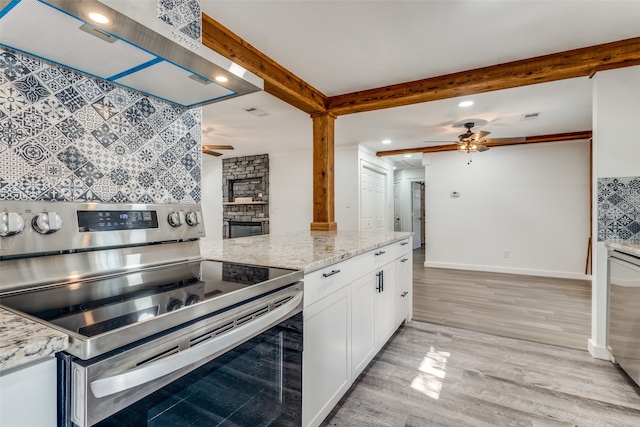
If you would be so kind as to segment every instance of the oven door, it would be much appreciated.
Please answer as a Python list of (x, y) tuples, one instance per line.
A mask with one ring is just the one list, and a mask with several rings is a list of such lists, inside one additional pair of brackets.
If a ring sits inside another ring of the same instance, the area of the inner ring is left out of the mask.
[(65, 418), (77, 426), (202, 426), (301, 426), (302, 313), (302, 285), (298, 283), (292, 286), (173, 331), (143, 344), (88, 361), (75, 360), (71, 363), (68, 388), (70, 392)]

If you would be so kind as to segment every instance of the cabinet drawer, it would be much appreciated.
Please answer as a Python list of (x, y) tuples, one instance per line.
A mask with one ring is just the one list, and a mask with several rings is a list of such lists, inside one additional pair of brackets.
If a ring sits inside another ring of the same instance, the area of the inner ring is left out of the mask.
[(407, 238), (405, 240), (386, 245), (360, 255), (352, 260), (355, 266), (356, 271), (359, 272), (354, 278), (358, 278), (367, 273), (378, 269), (404, 255), (408, 254), (409, 250), (409, 243)]
[(407, 255), (409, 253), (410, 247), (411, 246), (408, 238), (401, 241), (396, 243), (397, 244), (399, 248), (398, 255), (399, 256)]
[(305, 275), (304, 279), (304, 308), (346, 286), (353, 280), (355, 273), (352, 260), (346, 260), (339, 263), (328, 266), (324, 268)]
[(396, 293), (398, 294), (411, 287), (412, 283), (413, 268), (412, 261), (412, 257), (408, 254), (400, 256), (396, 261)]

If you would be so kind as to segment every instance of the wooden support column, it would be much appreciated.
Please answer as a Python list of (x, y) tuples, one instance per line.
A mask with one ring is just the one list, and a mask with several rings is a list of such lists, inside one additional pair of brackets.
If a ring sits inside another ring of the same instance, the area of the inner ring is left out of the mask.
[(313, 121), (313, 221), (310, 226), (310, 230), (337, 230), (337, 224), (335, 221), (335, 199), (334, 162), (334, 127), (336, 116), (329, 112), (323, 112), (310, 115)]

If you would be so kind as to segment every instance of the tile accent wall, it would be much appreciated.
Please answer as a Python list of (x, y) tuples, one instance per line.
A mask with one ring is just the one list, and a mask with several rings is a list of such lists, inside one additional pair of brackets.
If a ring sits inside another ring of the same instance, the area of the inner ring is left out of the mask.
[(88, 77), (72, 70), (56, 66), (35, 58), (0, 48), (0, 200), (92, 201), (136, 203), (199, 203), (201, 199), (201, 108), (187, 109), (114, 85), (107, 81)]
[(198, 0), (158, 0), (158, 18), (170, 25), (188, 37), (197, 41), (201, 41), (201, 8)]
[(618, 177), (614, 178), (598, 178), (598, 241), (617, 239), (623, 240), (640, 239), (640, 177)]

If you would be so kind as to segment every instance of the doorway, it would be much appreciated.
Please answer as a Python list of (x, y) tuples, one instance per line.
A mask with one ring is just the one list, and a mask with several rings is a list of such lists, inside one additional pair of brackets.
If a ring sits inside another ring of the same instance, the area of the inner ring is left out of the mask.
[(386, 185), (386, 175), (364, 166), (361, 175), (361, 201), (362, 205), (361, 230), (385, 230), (385, 209), (384, 209), (386, 197), (385, 191)]
[(425, 244), (425, 187), (424, 182), (411, 182), (411, 193), (412, 231), (414, 232), (413, 249), (417, 249), (421, 247)]

